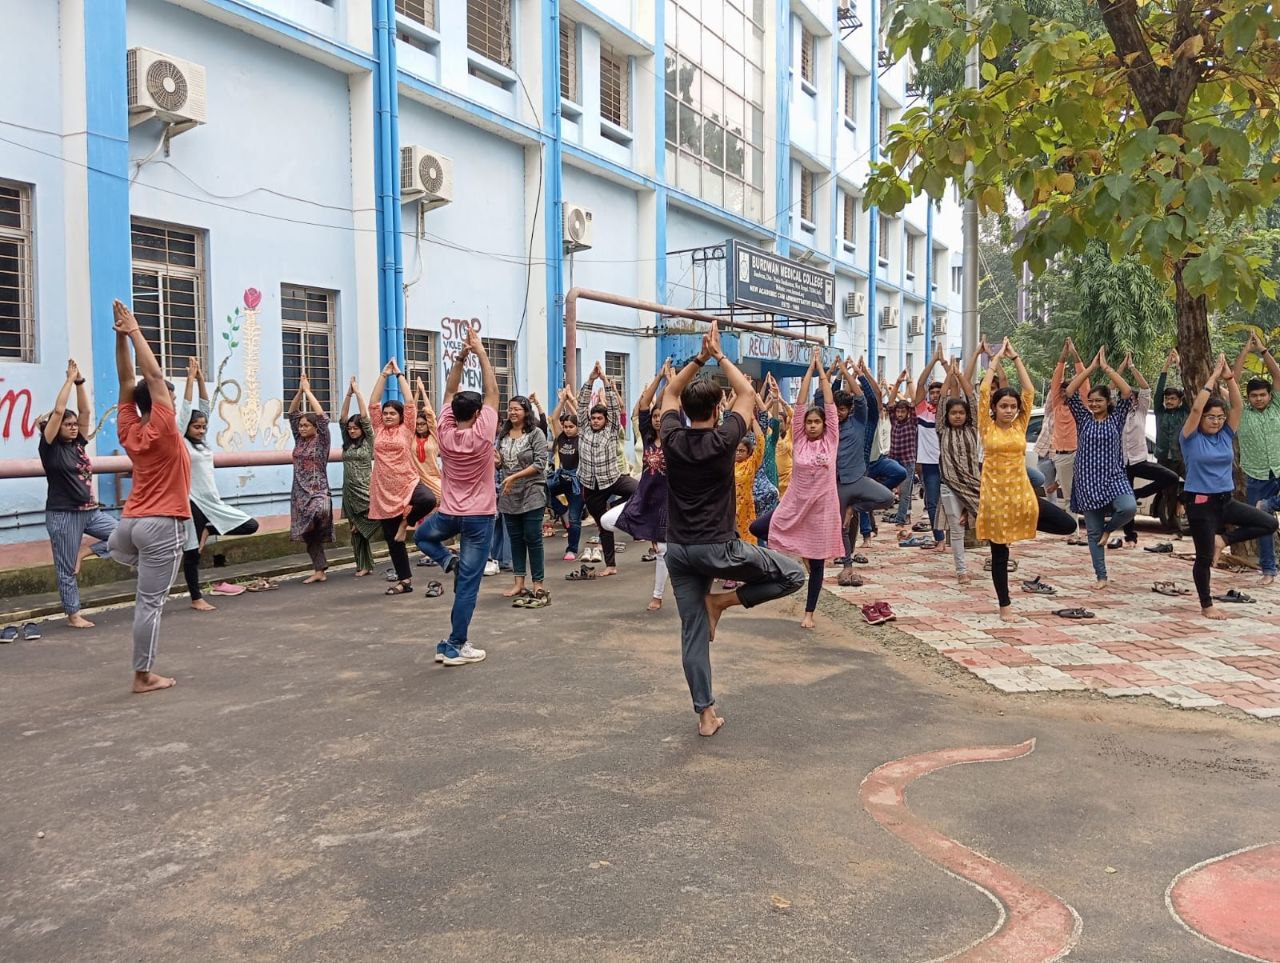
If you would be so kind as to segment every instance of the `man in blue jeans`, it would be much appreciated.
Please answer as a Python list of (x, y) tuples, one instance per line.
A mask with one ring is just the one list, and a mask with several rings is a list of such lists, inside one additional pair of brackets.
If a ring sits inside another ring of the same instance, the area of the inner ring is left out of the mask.
[[(497, 511), (495, 481), (494, 441), (497, 429), (499, 393), (492, 366), (478, 334), (472, 328), (451, 369), (445, 386), (443, 411), (437, 427), (443, 481), (440, 507), (421, 523), (415, 533), (415, 544), (446, 571), (455, 574), (450, 636), (436, 645), (435, 660), (446, 666), (466, 665), (484, 660), (487, 654), (468, 643), (468, 632), (485, 567)], [(468, 356), (475, 355), (482, 371), (484, 394), (458, 390)], [(460, 537), (459, 554), (452, 553), (443, 543), (456, 535)]]

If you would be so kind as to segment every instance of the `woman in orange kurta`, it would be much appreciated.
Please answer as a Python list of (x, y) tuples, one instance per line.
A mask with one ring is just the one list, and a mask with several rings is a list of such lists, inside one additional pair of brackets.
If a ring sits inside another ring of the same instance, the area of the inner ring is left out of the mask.
[[(428, 514), (436, 503), (435, 496), (422, 481), (413, 451), (415, 436), (416, 410), (408, 382), (393, 358), (383, 369), (370, 395), (369, 407), (379, 409), (373, 420), (374, 436), (374, 461), (370, 484), (369, 518), (380, 522), (389, 550), (397, 582), (386, 590), (387, 595), (407, 594), (412, 591), (412, 571), (404, 541), (407, 525)], [(411, 401), (407, 405), (397, 400), (381, 401), (387, 377), (397, 376), (402, 396)]]
[[(1013, 620), (1008, 584), (1009, 545), (1014, 542), (1032, 539), (1037, 531), (1066, 535), (1075, 532), (1074, 519), (1063, 509), (1035, 495), (1027, 476), (1025, 463), (1026, 431), (1034, 401), (1034, 387), (1020, 357), (1007, 338), (993, 357), (981, 385), (978, 406), (979, 426), (984, 454), (977, 522), (978, 538), (990, 540), (992, 578), (1003, 620)], [(1013, 360), (1022, 388), (1020, 393), (1008, 386), (992, 393), (992, 375), (1005, 359)]]

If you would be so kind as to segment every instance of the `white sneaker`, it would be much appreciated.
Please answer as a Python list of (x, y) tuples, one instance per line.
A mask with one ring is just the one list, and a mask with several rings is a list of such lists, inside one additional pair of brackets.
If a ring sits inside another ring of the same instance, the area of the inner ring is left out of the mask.
[(490, 559), (486, 564), (483, 573), (484, 576), (491, 576), (499, 574), (499, 563), (495, 560)]
[(444, 666), (464, 665), (484, 661), (487, 652), (474, 648), (469, 642), (464, 644), (461, 648), (447, 647), (441, 660)]

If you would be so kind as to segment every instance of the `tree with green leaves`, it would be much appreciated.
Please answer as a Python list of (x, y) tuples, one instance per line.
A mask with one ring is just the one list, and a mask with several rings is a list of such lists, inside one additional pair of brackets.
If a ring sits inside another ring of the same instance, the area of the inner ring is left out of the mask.
[[(957, 88), (904, 112), (868, 182), (865, 201), (893, 214), (920, 192), (941, 199), (950, 179), (985, 212), (1004, 212), (1011, 193), (1023, 209), (1013, 264), (1027, 263), (1037, 276), (1064, 251), (1082, 254), (1092, 239), (1101, 242), (1115, 259), (1133, 255), (1172, 288), (1184, 381), (1202, 385), (1213, 367), (1208, 312), (1240, 306), (1247, 310), (1276, 294), (1276, 282), (1261, 270), (1267, 262), (1242, 230), (1280, 195), (1280, 157), (1273, 152), (1280, 134), (1280, 21), (1269, 2), (1222, 0), (1212, 5), (1183, 0), (1093, 0), (1105, 31), (1090, 30), (1069, 16), (1069, 4), (1033, 13), (1027, 0), (980, 0), (975, 17), (966, 13), (964, 0), (895, 0), (890, 26), (892, 54), (924, 61), (926, 48), (940, 64), (977, 49), (983, 83), (979, 89)], [(1250, 145), (1261, 145), (1266, 154), (1254, 156)]]

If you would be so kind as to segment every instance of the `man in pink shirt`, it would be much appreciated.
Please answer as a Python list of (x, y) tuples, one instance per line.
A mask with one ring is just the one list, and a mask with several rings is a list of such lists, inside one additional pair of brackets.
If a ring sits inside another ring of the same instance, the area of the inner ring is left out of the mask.
[[(497, 509), (496, 500), (494, 442), (497, 430), (499, 393), (492, 367), (479, 335), (472, 328), (448, 375), (437, 432), (442, 468), (441, 506), (421, 523), (414, 534), (417, 546), (446, 572), (455, 574), (450, 636), (437, 644), (435, 660), (449, 667), (483, 661), (487, 653), (469, 644), (468, 633), (485, 567)], [(484, 393), (458, 390), (468, 356), (475, 355), (482, 371)], [(458, 535), (461, 544), (457, 555), (443, 543)]]
[[(1052, 426), (1051, 457), (1054, 464), (1056, 478), (1066, 504), (1070, 505), (1077, 442), (1075, 421), (1067, 405), (1064, 390), (1068, 380), (1065, 375), (1065, 365), (1069, 353), (1073, 357), (1076, 375), (1083, 373), (1085, 367), (1072, 341), (1069, 337), (1064, 343), (1060, 357), (1052, 375), (1049, 404), (1052, 408)], [(1081, 401), (1087, 403), (1088, 388), (1087, 384), (1080, 389)]]

